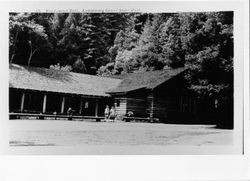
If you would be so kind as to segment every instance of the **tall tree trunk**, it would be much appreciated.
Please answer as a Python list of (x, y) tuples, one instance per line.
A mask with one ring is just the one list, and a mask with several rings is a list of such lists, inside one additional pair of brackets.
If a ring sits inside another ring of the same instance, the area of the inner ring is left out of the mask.
[(30, 66), (31, 60), (33, 56), (37, 50), (36, 48), (33, 52), (31, 47), (30, 55), (28, 61), (28, 66)]
[(15, 36), (15, 38), (13, 44), (13, 51), (11, 56), (10, 63), (12, 63), (14, 58), (16, 54), (16, 45), (18, 34), (18, 30)]

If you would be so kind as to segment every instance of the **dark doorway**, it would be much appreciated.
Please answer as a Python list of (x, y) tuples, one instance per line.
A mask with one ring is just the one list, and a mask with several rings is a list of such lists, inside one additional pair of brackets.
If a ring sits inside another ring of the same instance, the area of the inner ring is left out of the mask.
[(24, 110), (26, 112), (34, 113), (38, 113), (42, 112), (43, 100), (44, 94), (41, 92), (36, 92), (30, 91), (32, 92), (26, 91), (28, 92), (25, 92)]
[(96, 100), (93, 98), (85, 98), (81, 99), (83, 100), (82, 115), (89, 116), (95, 116), (95, 108)]
[(64, 112), (67, 113), (67, 111), (70, 107), (73, 111), (73, 114), (79, 114), (80, 107), (81, 97), (82, 96), (74, 95), (69, 95), (65, 96), (65, 103)]
[(46, 112), (51, 113), (55, 112), (60, 113), (61, 111), (62, 97), (63, 96), (57, 93), (49, 93), (48, 92), (47, 97)]
[(10, 88), (9, 91), (9, 112), (20, 112), (21, 103), (22, 91), (18, 91), (20, 90)]

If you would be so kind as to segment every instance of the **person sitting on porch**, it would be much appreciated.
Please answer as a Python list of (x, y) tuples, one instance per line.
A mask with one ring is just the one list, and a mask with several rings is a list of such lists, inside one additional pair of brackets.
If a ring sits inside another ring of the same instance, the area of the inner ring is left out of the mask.
[(69, 107), (67, 111), (67, 113), (70, 117), (71, 116), (73, 115), (73, 111), (71, 107)]
[(108, 105), (107, 104), (104, 112), (105, 118), (105, 120), (109, 118), (109, 116), (110, 110)]

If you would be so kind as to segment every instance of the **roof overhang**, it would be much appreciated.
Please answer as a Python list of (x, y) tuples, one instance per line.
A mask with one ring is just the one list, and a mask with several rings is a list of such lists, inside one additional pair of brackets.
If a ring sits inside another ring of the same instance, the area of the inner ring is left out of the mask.
[(55, 93), (63, 95), (68, 95), (77, 96), (89, 98), (101, 98), (105, 97), (107, 98), (112, 96), (108, 94), (104, 95), (98, 95), (82, 94), (73, 93), (63, 92), (49, 91), (45, 90), (31, 89), (18, 88), (16, 87), (10, 87), (8, 88), (15, 89), (23, 91), (37, 92), (50, 93)]
[(137, 87), (139, 86), (135, 87), (129, 88), (125, 90), (119, 89), (121, 90), (117, 89), (111, 90), (105, 93), (108, 93), (106, 94), (117, 95), (122, 95), (126, 94), (130, 92), (136, 91), (144, 89), (146, 89), (146, 86), (142, 85), (144, 86), (141, 86)]

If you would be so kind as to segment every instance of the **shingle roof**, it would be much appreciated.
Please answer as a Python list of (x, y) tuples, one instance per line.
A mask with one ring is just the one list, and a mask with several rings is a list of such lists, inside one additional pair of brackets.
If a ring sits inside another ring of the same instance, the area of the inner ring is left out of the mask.
[(85, 95), (96, 96), (111, 96), (108, 94), (117, 93), (123, 93), (145, 88), (148, 89), (153, 89), (158, 86), (183, 72), (187, 69), (186, 68), (168, 69), (163, 70), (159, 71), (152, 71), (140, 73), (135, 73), (120, 75), (119, 78), (101, 77), (92, 75), (75, 73), (49, 69), (45, 68), (31, 67), (20, 65), (14, 64), (10, 64), (9, 68), (10, 72), (9, 87), (12, 88), (27, 89), (34, 90), (55, 92), (64, 93)]
[(125, 74), (123, 78), (121, 83), (116, 87), (112, 89), (109, 90), (108, 93), (122, 93), (140, 89), (144, 88), (149, 89), (153, 89), (158, 86), (174, 77), (188, 69), (184, 67), (183, 68), (179, 68), (173, 69), (171, 68), (163, 70), (153, 71), (146, 72), (140, 73)]
[(71, 72), (67, 72), (49, 69), (44, 68), (32, 67), (25, 66), (14, 64), (10, 64), (9, 68), (10, 72), (9, 87), (12, 88), (26, 89), (35, 90), (56, 92), (65, 93), (85, 95), (98, 96), (110, 96), (106, 92), (110, 89), (117, 87), (122, 80), (113, 78), (102, 77), (84, 74), (75, 73)]

